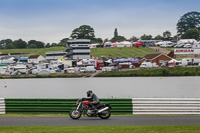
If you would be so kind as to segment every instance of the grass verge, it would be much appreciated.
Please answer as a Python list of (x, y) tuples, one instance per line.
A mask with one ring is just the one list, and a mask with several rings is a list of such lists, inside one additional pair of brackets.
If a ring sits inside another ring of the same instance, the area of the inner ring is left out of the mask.
[(33, 133), (73, 133), (71, 132), (78, 133), (88, 133), (92, 132), (99, 133), (200, 133), (200, 126), (83, 126), (75, 126), (55, 127), (37, 126), (32, 126), (30, 127), (0, 127), (0, 132), (3, 133), (28, 133), (26, 132)]
[(13, 75), (15, 76), (9, 75), (2, 75), (1, 74), (0, 79), (12, 79), (27, 78), (70, 78), (83, 77), (87, 77), (90, 75), (86, 73), (75, 73), (71, 74), (59, 73), (61, 74), (56, 73), (58, 74), (43, 75), (35, 75), (31, 74), (27, 75)]
[(125, 71), (111, 72), (106, 72), (95, 75), (95, 77), (140, 77), (157, 76), (200, 76), (200, 67), (184, 67), (182, 68), (167, 68), (151, 69), (145, 69)]

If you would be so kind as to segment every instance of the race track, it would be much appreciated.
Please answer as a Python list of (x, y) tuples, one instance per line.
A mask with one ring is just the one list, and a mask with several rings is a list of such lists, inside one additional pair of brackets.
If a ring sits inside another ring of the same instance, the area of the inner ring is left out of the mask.
[(200, 116), (196, 116), (192, 115), (194, 116), (112, 116), (107, 120), (103, 120), (99, 118), (94, 118), (82, 117), (78, 120), (73, 120), (69, 118), (71, 117), (0, 117), (0, 126), (121, 126), (119, 125), (125, 126), (144, 125), (200, 125)]

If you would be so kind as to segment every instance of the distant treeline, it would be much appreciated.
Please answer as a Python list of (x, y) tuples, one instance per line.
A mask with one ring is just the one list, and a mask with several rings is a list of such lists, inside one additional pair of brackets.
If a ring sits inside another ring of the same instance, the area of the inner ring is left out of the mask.
[(43, 42), (35, 40), (31, 40), (27, 42), (21, 39), (15, 40), (14, 41), (10, 39), (4, 39), (0, 41), (0, 49), (17, 49), (32, 48), (46, 48), (58, 46), (65, 46), (67, 41), (67, 39), (62, 39), (58, 44), (56, 43), (46, 43), (46, 44)]

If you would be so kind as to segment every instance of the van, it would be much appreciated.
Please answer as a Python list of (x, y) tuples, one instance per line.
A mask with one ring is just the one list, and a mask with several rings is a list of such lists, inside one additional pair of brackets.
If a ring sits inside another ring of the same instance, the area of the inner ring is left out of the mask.
[(159, 66), (155, 63), (148, 62), (144, 62), (140, 65), (140, 69), (144, 69), (153, 68), (157, 68)]
[(75, 69), (73, 68), (68, 68), (67, 71), (69, 73), (75, 73)]
[(86, 72), (96, 72), (96, 70), (94, 66), (87, 66), (85, 69)]

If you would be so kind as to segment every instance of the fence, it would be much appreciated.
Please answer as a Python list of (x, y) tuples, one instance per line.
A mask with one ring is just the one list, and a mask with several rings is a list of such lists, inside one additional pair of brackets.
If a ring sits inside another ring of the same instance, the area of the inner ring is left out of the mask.
[[(112, 107), (111, 113), (115, 114), (200, 114), (200, 99), (196, 98), (142, 98), (124, 99), (115, 98), (111, 99), (100, 99), (100, 102), (104, 102), (109, 103)], [(79, 99), (4, 99), (0, 99), (0, 114), (11, 113), (68, 113), (71, 109), (76, 107), (76, 101)]]
[[(6, 113), (65, 113), (70, 111), (71, 109), (76, 107), (76, 101), (79, 99), (5, 99), (6, 105)], [(104, 102), (109, 103), (112, 107), (112, 108), (111, 112), (115, 114), (132, 114), (132, 99), (100, 99), (100, 102)]]
[(200, 114), (200, 99), (196, 98), (134, 98), (132, 99), (133, 107), (133, 114)]
[(0, 114), (5, 114), (5, 102), (4, 98), (0, 98)]

